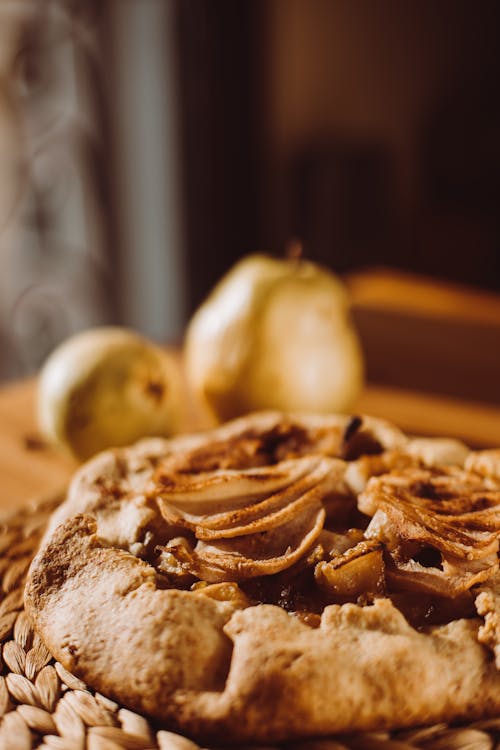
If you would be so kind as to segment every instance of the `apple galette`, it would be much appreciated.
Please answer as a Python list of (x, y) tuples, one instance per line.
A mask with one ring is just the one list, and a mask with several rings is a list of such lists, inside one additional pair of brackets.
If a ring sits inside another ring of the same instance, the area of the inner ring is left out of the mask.
[(25, 598), (27, 612), (52, 653), (65, 666), (97, 690), (190, 735), (204, 739), (264, 741), (447, 721), (469, 720), (500, 713), (500, 451), (472, 453), (458, 441), (410, 439), (389, 423), (366, 417), (325, 417), (256, 413), (204, 434), (167, 440), (145, 440), (132, 447), (104, 452), (81, 468), (50, 525), (29, 573)]

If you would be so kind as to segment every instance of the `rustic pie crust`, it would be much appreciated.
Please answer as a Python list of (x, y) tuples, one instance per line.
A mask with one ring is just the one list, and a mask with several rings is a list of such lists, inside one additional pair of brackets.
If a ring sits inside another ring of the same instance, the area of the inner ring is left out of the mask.
[(156, 439), (102, 453), (81, 468), (71, 484), (66, 501), (56, 511), (29, 572), (25, 596), (26, 610), (54, 657), (98, 691), (193, 737), (223, 741), (261, 741), (475, 719), (500, 713), (500, 583), (498, 554), (500, 523), (500, 452), (470, 453), (459, 441), (410, 439), (388, 423), (366, 417), (315, 417), (266, 412), (253, 414), (203, 434), (166, 440)]

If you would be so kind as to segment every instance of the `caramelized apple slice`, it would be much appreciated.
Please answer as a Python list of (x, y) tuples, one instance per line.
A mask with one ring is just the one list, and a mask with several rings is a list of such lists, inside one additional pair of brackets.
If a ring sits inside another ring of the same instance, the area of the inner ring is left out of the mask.
[(322, 529), (325, 514), (320, 502), (308, 507), (295, 517), (280, 526), (268, 531), (230, 539), (217, 540), (212, 543), (198, 541), (194, 548), (186, 538), (176, 538), (160, 549), (160, 571), (166, 574), (192, 576), (211, 583), (237, 581), (277, 573), (290, 567), (305, 554), (317, 539)]
[(417, 592), (423, 592), (443, 597), (455, 598), (468, 590), (473, 586), (483, 582), (492, 577), (498, 568), (498, 559), (493, 555), (485, 560), (465, 561), (447, 556), (443, 556), (440, 567), (428, 567), (423, 565), (416, 560), (410, 559), (404, 562), (392, 559), (393, 564), (386, 567), (386, 578), (391, 588)]
[(260, 467), (248, 469), (219, 469), (205, 472), (187, 471), (180, 473), (167, 473), (162, 466), (157, 472), (150, 492), (158, 501), (161, 509), (167, 507), (185, 514), (187, 518), (198, 522), (205, 517), (223, 515), (227, 512), (250, 505), (261, 500), (263, 496), (267, 496), (280, 491), (307, 474), (317, 466), (318, 459), (314, 457), (304, 457), (303, 459), (284, 461), (272, 466)]
[[(341, 462), (319, 457), (309, 457), (290, 462), (283, 462), (272, 469), (281, 477), (277, 491), (273, 491), (273, 485), (269, 483), (269, 478), (262, 472), (220, 472), (218, 479), (224, 490), (228, 495), (225, 499), (226, 511), (213, 513), (188, 511), (183, 508), (186, 503), (191, 508), (193, 504), (189, 496), (187, 500), (183, 494), (174, 491), (165, 495), (159, 502), (163, 515), (171, 524), (184, 526), (195, 532), (197, 538), (206, 540), (241, 536), (266, 530), (278, 526), (299, 513), (307, 506), (320, 500), (332, 485), (336, 483), (338, 475), (343, 469)], [(259, 475), (263, 481), (260, 495), (248, 495), (248, 483), (256, 480)], [(210, 482), (210, 492), (217, 494), (217, 487)], [(200, 484), (202, 480), (201, 475), (197, 475), (196, 480)], [(288, 474), (288, 480), (285, 485), (284, 474)], [(202, 489), (200, 494), (205, 494), (206, 490)], [(272, 475), (271, 468), (267, 471)]]
[(497, 551), (500, 528), (500, 490), (492, 490), (480, 477), (453, 467), (442, 467), (438, 470), (424, 469), (409, 469), (372, 479), (358, 500), (359, 509), (371, 516), (379, 509), (384, 512), (398, 535), (404, 539), (412, 539), (435, 546), (444, 553), (468, 559), (482, 559)]
[[(452, 597), (493, 576), (498, 569), (498, 554), (500, 530), (500, 491), (494, 490), (480, 477), (454, 467), (435, 469), (408, 469), (370, 480), (366, 489), (358, 499), (360, 510), (374, 515), (365, 533), (367, 537), (382, 541), (389, 552), (393, 564), (387, 572), (390, 583), (416, 590)], [(418, 553), (425, 547), (435, 550), (438, 557), (437, 562), (419, 560)]]
[(335, 597), (353, 600), (362, 595), (379, 594), (384, 591), (384, 566), (382, 545), (376, 542), (364, 540), (340, 555), (333, 556), (333, 560), (320, 562), (315, 567), (315, 580), (320, 587)]
[(325, 513), (320, 503), (317, 502), (289, 521), (269, 531), (230, 539), (224, 539), (209, 543), (198, 541), (194, 553), (200, 564), (222, 569), (226, 577), (211, 580), (230, 580), (234, 581), (264, 575), (270, 575), (286, 569), (302, 557), (318, 537), (323, 526)]

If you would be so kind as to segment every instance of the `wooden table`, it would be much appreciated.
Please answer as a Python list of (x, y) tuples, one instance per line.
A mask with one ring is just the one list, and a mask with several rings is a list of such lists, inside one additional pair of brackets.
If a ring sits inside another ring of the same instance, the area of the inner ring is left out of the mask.
[[(38, 440), (35, 418), (35, 380), (27, 380), (0, 389), (0, 474), (2, 478), (0, 496), (0, 510), (14, 509), (34, 499), (55, 493), (63, 489), (77, 466), (75, 462), (55, 449)], [(394, 422), (407, 431), (417, 434), (448, 435), (462, 438), (472, 445), (500, 447), (500, 408), (391, 388), (371, 385), (366, 388), (357, 405), (357, 411), (385, 417)]]
[(31, 500), (60, 491), (65, 485), (77, 466), (74, 461), (40, 441), (36, 430), (35, 407), (35, 380), (30, 380), (3, 387), (0, 391), (0, 476), (2, 477), (0, 495), (0, 510), (14, 508)]

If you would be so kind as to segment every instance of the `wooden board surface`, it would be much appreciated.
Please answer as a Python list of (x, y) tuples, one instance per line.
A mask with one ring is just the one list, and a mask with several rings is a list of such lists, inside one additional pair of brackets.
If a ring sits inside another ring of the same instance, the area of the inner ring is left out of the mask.
[(460, 399), (486, 402), (500, 406), (500, 295), (463, 287), (427, 278), (389, 270), (371, 270), (349, 275), (347, 280), (351, 298), (353, 319), (360, 337), (369, 381), (396, 388), (401, 387)]
[[(28, 380), (0, 389), (0, 509), (13, 509), (32, 499), (61, 491), (77, 467), (75, 462), (54, 448), (38, 442), (35, 415), (35, 380)], [(473, 446), (490, 446), (500, 447), (500, 408), (384, 387), (368, 386), (362, 395), (357, 406), (359, 412), (386, 417), (407, 431), (417, 434), (444, 435), (460, 437)]]
[(35, 381), (29, 380), (5, 387), (0, 390), (0, 510), (13, 508), (34, 498), (61, 491), (76, 468), (76, 464), (57, 450), (40, 442), (36, 431), (35, 408)]

